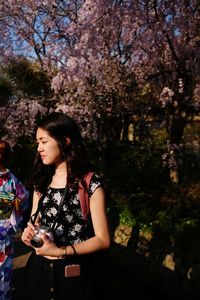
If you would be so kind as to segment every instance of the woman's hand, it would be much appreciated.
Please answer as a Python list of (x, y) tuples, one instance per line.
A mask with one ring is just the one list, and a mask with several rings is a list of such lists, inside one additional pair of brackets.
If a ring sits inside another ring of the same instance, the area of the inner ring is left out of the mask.
[(28, 246), (32, 247), (31, 243), (30, 245), (30, 240), (32, 239), (35, 234), (35, 229), (34, 225), (30, 222), (29, 223), (28, 221), (27, 226), (24, 230), (21, 236), (21, 240)]
[(37, 255), (44, 256), (48, 256), (59, 257), (63, 255), (63, 250), (57, 247), (55, 243), (49, 238), (47, 234), (44, 233), (40, 235), (40, 236), (43, 241), (43, 245), (41, 247), (37, 248), (34, 247), (35, 250)]
[(63, 250), (57, 247), (55, 243), (50, 240), (47, 234), (44, 233), (40, 235), (41, 239), (43, 240), (43, 244), (41, 247), (37, 248), (32, 246), (30, 242), (35, 234), (35, 229), (34, 225), (30, 222), (29, 223), (28, 221), (27, 226), (24, 230), (21, 236), (21, 239), (26, 245), (31, 247), (35, 249), (36, 254), (42, 256), (51, 256), (58, 257), (63, 255)]

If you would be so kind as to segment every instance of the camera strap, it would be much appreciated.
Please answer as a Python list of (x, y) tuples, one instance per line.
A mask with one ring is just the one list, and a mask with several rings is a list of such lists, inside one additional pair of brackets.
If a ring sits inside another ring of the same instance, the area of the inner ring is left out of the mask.
[[(69, 189), (68, 185), (66, 184), (63, 194), (63, 195), (59, 204), (58, 211), (55, 219), (54, 220), (52, 227), (52, 229), (54, 229), (57, 221), (58, 221), (61, 211), (63, 206), (64, 200), (65, 199)], [(40, 211), (42, 202), (45, 196), (44, 193), (43, 193), (40, 198), (38, 202), (38, 207), (36, 211), (30, 218), (32, 224), (35, 224), (35, 222)]]

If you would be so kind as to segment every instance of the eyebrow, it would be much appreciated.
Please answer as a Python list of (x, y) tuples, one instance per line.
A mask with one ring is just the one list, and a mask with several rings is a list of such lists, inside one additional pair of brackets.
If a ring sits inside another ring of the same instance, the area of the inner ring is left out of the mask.
[(36, 140), (38, 141), (47, 140), (49, 138), (45, 137), (41, 137), (37, 138), (36, 136)]

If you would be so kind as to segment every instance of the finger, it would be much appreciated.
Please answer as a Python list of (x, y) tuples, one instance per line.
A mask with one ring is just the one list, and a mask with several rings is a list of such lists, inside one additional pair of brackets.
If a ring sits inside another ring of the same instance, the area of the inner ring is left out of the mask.
[(25, 238), (26, 237), (22, 236), (21, 237), (22, 242), (26, 244), (28, 246), (32, 246), (30, 244), (30, 240)]
[(33, 230), (35, 229), (35, 226), (29, 221), (27, 224), (27, 226)]
[(35, 233), (35, 231), (31, 228), (28, 227), (24, 229), (23, 235), (26, 237), (31, 239)]
[(21, 236), (21, 240), (25, 243), (30, 243), (30, 241), (33, 237), (34, 233), (35, 234), (33, 230), (31, 228), (27, 227), (26, 227), (23, 232)]

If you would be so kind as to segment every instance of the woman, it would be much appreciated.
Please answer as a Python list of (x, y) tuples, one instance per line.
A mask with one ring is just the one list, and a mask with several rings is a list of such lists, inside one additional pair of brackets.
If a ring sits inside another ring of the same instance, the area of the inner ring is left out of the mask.
[(3, 140), (0, 140), (0, 300), (11, 299), (12, 290), (11, 289), (11, 282), (13, 271), (12, 261), (13, 255), (13, 242), (14, 234), (22, 229), (23, 223), (23, 216), (25, 212), (28, 207), (28, 201), (29, 193), (24, 186), (6, 166), (9, 160), (11, 151), (9, 143)]
[[(26, 270), (26, 275), (27, 281), (26, 285), (29, 299), (39, 299), (44, 300), (48, 299), (63, 300), (70, 297), (74, 300), (87, 299), (97, 299), (102, 289), (102, 283), (99, 278), (101, 266), (98, 267), (101, 255), (97, 256), (110, 246), (110, 238), (105, 206), (105, 196), (100, 178), (95, 172), (91, 178), (88, 190), (90, 214), (85, 222), (81, 208), (79, 190), (80, 182), (86, 188), (84, 177), (91, 169), (86, 153), (78, 125), (68, 116), (60, 112), (54, 112), (44, 117), (39, 124), (36, 134), (36, 138), (38, 145), (32, 181), (34, 186), (33, 204), (31, 213), (32, 217), (22, 235), (22, 241), (27, 245), (34, 249), (27, 263)], [(51, 229), (53, 233), (53, 239), (43, 232), (40, 236), (43, 244), (38, 247), (34, 235), (37, 226), (44, 226)]]

